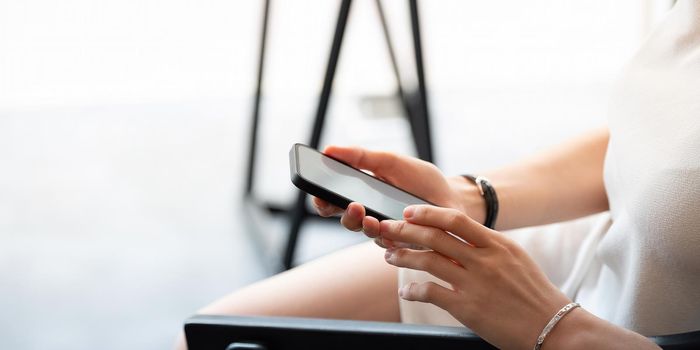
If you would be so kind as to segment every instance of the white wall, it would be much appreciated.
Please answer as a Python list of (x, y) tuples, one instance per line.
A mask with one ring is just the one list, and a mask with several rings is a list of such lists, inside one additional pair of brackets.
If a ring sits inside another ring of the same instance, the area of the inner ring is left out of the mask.
[[(0, 3), (0, 108), (61, 104), (129, 103), (149, 101), (248, 96), (252, 90), (262, 4), (258, 1), (188, 0), (163, 1), (155, 0), (87, 1), (6, 0)], [(642, 31), (653, 16), (642, 16), (644, 9), (658, 12), (659, 5), (644, 6), (638, 1), (552, 1), (449, 1), (421, 2), (429, 80), (435, 91), (461, 89), (471, 86), (492, 86), (607, 82), (638, 42)], [(273, 1), (268, 69), (267, 91), (274, 95), (298, 94), (311, 96), (318, 91), (338, 2), (321, 0), (293, 1)], [(349, 94), (390, 91), (393, 85), (373, 4), (366, 0), (354, 2), (338, 83), (338, 92)], [(384, 1), (395, 31), (407, 23), (407, 11), (404, 2)], [(401, 44), (408, 39), (407, 30), (396, 38)]]

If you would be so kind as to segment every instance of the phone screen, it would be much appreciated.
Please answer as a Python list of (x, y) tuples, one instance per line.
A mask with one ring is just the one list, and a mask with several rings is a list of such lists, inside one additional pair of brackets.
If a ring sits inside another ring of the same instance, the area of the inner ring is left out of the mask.
[(361, 203), (366, 207), (384, 215), (389, 218), (399, 220), (403, 219), (403, 211), (405, 207), (414, 204), (431, 204), (421, 199), (349, 166), (308, 147), (297, 147), (298, 167), (298, 172), (304, 179), (350, 200)]

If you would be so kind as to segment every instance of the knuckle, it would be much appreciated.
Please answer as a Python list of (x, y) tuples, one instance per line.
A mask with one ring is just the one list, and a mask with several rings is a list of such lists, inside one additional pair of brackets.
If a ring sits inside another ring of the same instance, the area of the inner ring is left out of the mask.
[(398, 155), (396, 153), (384, 151), (380, 151), (382, 152), (378, 152), (378, 154), (383, 161), (388, 162), (393, 162), (397, 160), (398, 159)]
[(457, 227), (463, 225), (464, 221), (464, 214), (461, 213), (456, 210), (451, 210), (447, 218), (447, 223), (448, 223), (450, 227)]
[(366, 161), (367, 155), (367, 151), (363, 148), (356, 147), (355, 149), (359, 154), (356, 160), (355, 161), (355, 166), (358, 166), (365, 163)]
[(426, 258), (426, 256), (422, 255), (421, 256), (418, 260), (417, 258), (414, 263), (416, 268), (419, 270), (425, 271), (430, 269), (430, 264), (429, 259)]
[(513, 255), (517, 255), (519, 250), (519, 246), (515, 243), (510, 241), (503, 241), (505, 242), (500, 242), (498, 245), (500, 248)]
[(437, 243), (442, 239), (442, 231), (436, 230), (438, 229), (431, 229), (433, 228), (426, 230), (424, 235), (423, 236), (424, 244), (434, 248)]
[(403, 261), (406, 256), (407, 252), (407, 250), (403, 249), (396, 249), (394, 253), (396, 261)]
[(492, 244), (493, 248), (497, 250), (503, 257), (510, 256), (518, 256), (520, 248), (518, 244), (513, 241), (507, 240), (502, 240)]
[(404, 221), (397, 221), (395, 224), (395, 230), (397, 234), (405, 234), (406, 232), (406, 222)]
[(434, 242), (435, 242), (435, 237), (434, 232), (430, 229), (423, 229), (422, 231), (421, 229), (421, 234), (419, 235), (420, 243), (427, 244), (425, 245), (429, 245)]
[(394, 169), (399, 160), (399, 156), (397, 154), (390, 152), (380, 152), (379, 154), (382, 160), (382, 167), (385, 171), (390, 172)]
[(417, 264), (418, 264), (420, 269), (426, 271), (433, 271), (435, 268), (437, 264), (438, 256), (433, 252), (426, 252), (422, 254), (421, 255), (421, 259), (418, 259)]
[(420, 291), (421, 299), (427, 302), (431, 302), (435, 300), (436, 289), (436, 285), (431, 283), (426, 283), (422, 285), (421, 286)]
[(432, 163), (424, 161), (425, 165), (426, 165), (427, 169), (438, 172), (441, 172), (438, 166)]

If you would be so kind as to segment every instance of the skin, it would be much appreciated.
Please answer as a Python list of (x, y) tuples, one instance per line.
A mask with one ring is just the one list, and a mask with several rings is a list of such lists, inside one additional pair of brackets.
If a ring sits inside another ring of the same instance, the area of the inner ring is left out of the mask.
[[(226, 296), (199, 310), (197, 314), (228, 315), (291, 316), (321, 318), (400, 322), (398, 299), (396, 291), (398, 280), (397, 268), (384, 262), (382, 249), (371, 242), (363, 244), (336, 252), (290, 270), (245, 287)], [(175, 349), (188, 349), (182, 332), (176, 341)]]
[[(522, 248), (504, 234), (484, 227), (485, 205), (475, 185), (460, 176), (447, 177), (434, 165), (414, 158), (359, 148), (328, 147), (324, 152), (357, 168), (371, 171), (375, 176), (439, 205), (408, 207), (403, 221), (382, 221), (366, 215), (361, 203), (352, 203), (344, 210), (315, 197), (312, 202), (320, 216), (341, 215), (341, 224), (351, 231), (361, 231), (386, 250), (384, 259), (366, 246), (337, 253), (238, 291), (202, 309), (201, 314), (228, 314), (283, 315), (390, 321), (398, 321), (398, 296), (407, 300), (431, 303), (446, 310), (461, 322), (498, 347), (508, 349), (531, 349), (542, 328), (559, 309), (570, 301), (552, 284)], [(594, 131), (508, 167), (479, 173), (487, 177), (498, 192), (500, 208), (496, 229), (501, 230), (563, 221), (607, 210), (608, 203), (602, 177), (605, 152), (609, 136), (607, 129)], [(657, 349), (656, 345), (640, 335), (613, 325), (578, 307), (564, 317), (547, 337), (542, 349), (606, 349)], [(411, 284), (401, 287), (397, 294), (397, 266), (425, 271), (449, 283), (453, 288), (445, 288), (433, 283)], [(430, 250), (411, 250), (412, 245), (426, 246)], [(323, 285), (318, 288), (305, 288), (310, 285)], [(186, 348), (181, 339), (177, 347)], [(328, 302), (329, 295), (334, 295), (332, 302)]]
[[(452, 288), (446, 288), (432, 282), (407, 284), (399, 290), (400, 297), (407, 300), (431, 303), (448, 311), (451, 315), (492, 344), (501, 349), (530, 349), (534, 346), (535, 340), (549, 320), (560, 308), (571, 301), (552, 284), (529, 256), (519, 245), (502, 233), (488, 229), (458, 210), (421, 205), (406, 208), (403, 221), (386, 220), (380, 223), (380, 235), (387, 247), (385, 258), (390, 265), (425, 271), (449, 283)], [(656, 345), (640, 335), (613, 325), (596, 317), (578, 307), (564, 317), (543, 344), (543, 349), (657, 349)], [(406, 248), (396, 248), (395, 241), (428, 247), (430, 250), (414, 250)]]

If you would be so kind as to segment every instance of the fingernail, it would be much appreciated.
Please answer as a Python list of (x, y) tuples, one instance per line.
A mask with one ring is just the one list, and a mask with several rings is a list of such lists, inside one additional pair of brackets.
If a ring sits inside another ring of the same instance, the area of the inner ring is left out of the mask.
[(393, 261), (394, 253), (395, 249), (391, 248), (385, 251), (385, 256), (384, 254), (385, 259), (387, 262), (392, 263)]
[(399, 295), (400, 297), (405, 299), (407, 297), (409, 289), (410, 289), (410, 284), (407, 284), (405, 285), (399, 289)]
[(403, 214), (404, 218), (408, 219), (412, 217), (414, 215), (415, 211), (415, 207), (413, 206), (409, 206), (404, 209)]

